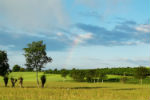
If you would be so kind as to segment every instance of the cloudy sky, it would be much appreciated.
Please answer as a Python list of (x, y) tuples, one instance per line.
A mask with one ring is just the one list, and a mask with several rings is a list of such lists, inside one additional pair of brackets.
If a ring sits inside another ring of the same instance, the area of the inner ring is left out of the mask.
[(130, 66), (132, 67), (142, 65), (146, 66), (150, 66), (150, 12), (150, 0), (0, 0), (0, 50), (4, 50), (7, 51), (10, 65), (11, 67), (16, 64), (18, 64), (24, 67), (25, 61), (23, 48), (33, 41), (43, 40), (47, 47), (47, 54), (53, 58), (53, 63), (46, 65), (48, 69), (49, 68), (90, 68), (113, 67), (117, 67), (124, 66), (122, 67)]

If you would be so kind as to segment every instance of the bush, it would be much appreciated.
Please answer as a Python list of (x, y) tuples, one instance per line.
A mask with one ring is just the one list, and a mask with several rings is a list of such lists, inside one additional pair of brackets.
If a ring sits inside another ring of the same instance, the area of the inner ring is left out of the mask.
[(8, 79), (8, 76), (4, 76), (4, 79), (5, 87), (7, 87), (8, 81), (9, 77)]
[(15, 83), (17, 82), (17, 79), (13, 78), (11, 78), (12, 87), (15, 87)]
[(118, 78), (111, 78), (104, 81), (111, 82), (119, 82), (121, 80)]
[(46, 76), (44, 75), (41, 76), (42, 87), (43, 89), (46, 82)]
[(18, 78), (21, 89), (23, 86), (23, 77), (20, 77)]

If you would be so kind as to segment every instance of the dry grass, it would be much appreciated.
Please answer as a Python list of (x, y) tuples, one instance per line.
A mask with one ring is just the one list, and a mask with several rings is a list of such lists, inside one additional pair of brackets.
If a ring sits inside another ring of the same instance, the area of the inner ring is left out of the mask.
[(1, 83), (0, 88), (0, 100), (150, 100), (150, 94), (149, 96), (150, 90), (150, 85), (138, 85), (130, 84), (112, 83), (84, 83), (66, 82), (49, 82), (47, 83), (45, 88), (37, 88), (35, 82), (25, 82), (24, 85), (25, 88), (19, 88), (19, 86), (16, 86), (16, 88), (13, 88), (9, 87), (5, 88)]

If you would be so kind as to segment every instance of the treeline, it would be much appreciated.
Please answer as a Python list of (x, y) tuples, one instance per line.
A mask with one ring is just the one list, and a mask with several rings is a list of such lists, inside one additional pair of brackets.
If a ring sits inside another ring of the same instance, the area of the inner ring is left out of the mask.
[[(150, 75), (150, 70), (148, 68), (141, 66), (140, 67), (130, 68), (132, 67), (120, 68), (109, 68), (93, 69), (77, 69), (73, 68), (72, 70), (63, 69), (59, 70), (55, 69), (54, 70), (50, 69), (45, 71), (44, 73), (47, 74), (61, 74), (62, 77), (66, 78), (68, 76), (72, 77), (75, 81), (83, 82), (87, 81), (85, 82), (102, 82), (102, 84), (104, 80), (106, 81), (121, 81), (125, 82), (127, 79), (126, 75), (127, 76), (134, 76), (136, 78), (141, 80), (145, 78)], [(111, 80), (109, 79), (110, 80), (107, 79), (107, 75), (119, 75), (124, 76), (121, 79), (113, 78)]]
[[(73, 68), (72, 70), (65, 69), (68, 73), (73, 73), (71, 72), (76, 70), (79, 71), (83, 71), (84, 73), (89, 72), (97, 73), (98, 72), (102, 72), (107, 74), (108, 75), (120, 75), (124, 76), (122, 75), (129, 76), (133, 76), (135, 71), (137, 67), (131, 68), (133, 67), (122, 67), (118, 68), (105, 68), (91, 69), (77, 69)], [(46, 75), (47, 74), (61, 74), (64, 69), (63, 69), (58, 70), (57, 68), (53, 70), (51, 69), (49, 69), (44, 71)], [(150, 70), (148, 74), (150, 75)]]
[(12, 66), (14, 67), (9, 71), (14, 72), (33, 72), (35, 70), (32, 68), (24, 68), (19, 65), (15, 64), (17, 65)]

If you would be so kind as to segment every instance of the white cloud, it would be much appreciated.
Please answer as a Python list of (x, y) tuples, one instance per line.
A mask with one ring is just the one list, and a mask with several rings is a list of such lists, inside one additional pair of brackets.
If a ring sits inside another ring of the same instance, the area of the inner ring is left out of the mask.
[(76, 44), (81, 43), (85, 43), (86, 40), (93, 38), (93, 34), (91, 33), (88, 33), (84, 34), (79, 34), (76, 38), (75, 36), (74, 43)]
[(92, 33), (87, 33), (85, 34), (79, 34), (79, 37), (82, 39), (88, 39), (92, 38)]
[(60, 36), (63, 36), (63, 33), (59, 32), (55, 35), (62, 37)]
[(143, 25), (145, 24), (141, 25), (140, 25), (135, 28), (137, 31), (145, 32), (146, 33), (150, 32), (150, 25), (149, 24)]

